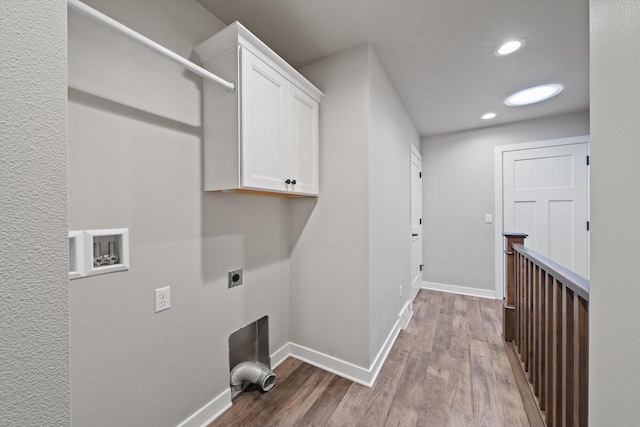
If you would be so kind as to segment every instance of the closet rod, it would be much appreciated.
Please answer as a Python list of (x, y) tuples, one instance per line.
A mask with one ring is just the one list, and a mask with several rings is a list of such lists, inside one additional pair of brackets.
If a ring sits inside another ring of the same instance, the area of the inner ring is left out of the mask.
[(172, 60), (182, 65), (190, 71), (225, 87), (230, 91), (235, 91), (235, 84), (227, 81), (186, 59), (161, 45), (94, 9), (78, 0), (67, 0), (68, 7), (104, 24), (151, 49)]

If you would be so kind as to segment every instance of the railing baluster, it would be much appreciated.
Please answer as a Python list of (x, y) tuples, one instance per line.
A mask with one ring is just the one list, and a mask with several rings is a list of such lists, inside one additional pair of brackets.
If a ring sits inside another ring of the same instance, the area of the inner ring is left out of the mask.
[(533, 291), (532, 293), (533, 285), (533, 280), (534, 274), (533, 274), (535, 266), (533, 262), (529, 262), (528, 280), (527, 299), (526, 318), (527, 316), (527, 352), (526, 356), (527, 364), (527, 371), (529, 375), (529, 379), (531, 382), (532, 368), (531, 364), (532, 358), (532, 323), (533, 305), (532, 301)]
[(578, 398), (576, 399), (577, 409), (577, 425), (581, 427), (588, 427), (588, 368), (588, 325), (589, 321), (588, 316), (588, 301), (577, 297), (575, 314), (576, 318), (577, 340), (576, 352), (577, 358), (577, 388)]
[(545, 362), (546, 354), (546, 315), (548, 306), (546, 303), (546, 292), (548, 275), (545, 271), (541, 269), (540, 286), (540, 300), (541, 306), (539, 323), (540, 327), (540, 335), (539, 340), (540, 344), (539, 351), (539, 373), (538, 377), (539, 383), (538, 388), (540, 409), (544, 411), (546, 406), (545, 396), (546, 398), (546, 366)]
[(530, 381), (530, 372), (531, 330), (531, 283), (533, 263), (527, 259), (526, 285), (525, 302), (524, 314), (525, 318), (525, 337), (524, 350), (525, 370), (528, 374), (528, 378)]
[(575, 408), (574, 401), (576, 395), (575, 368), (575, 323), (574, 312), (575, 308), (574, 303), (574, 293), (564, 285), (563, 288), (562, 339), (562, 373), (563, 377), (562, 400), (562, 415), (563, 425), (568, 426), (573, 426), (575, 418), (574, 412)]
[(538, 395), (537, 389), (538, 385), (538, 287), (540, 284), (537, 277), (540, 275), (540, 267), (534, 264), (533, 271), (533, 277), (531, 289), (531, 301), (532, 303), (531, 318), (531, 384), (533, 384), (533, 390), (536, 396)]
[(548, 427), (553, 427), (553, 422), (552, 415), (554, 406), (553, 399), (553, 389), (554, 385), (553, 376), (553, 359), (554, 355), (553, 350), (553, 339), (554, 335), (553, 330), (553, 316), (554, 312), (553, 307), (554, 281), (553, 277), (547, 274), (546, 283), (546, 310), (545, 317), (547, 334), (546, 339), (546, 354), (545, 358), (546, 372), (546, 388), (545, 386), (546, 401), (545, 416)]
[(553, 283), (553, 352), (552, 356), (553, 372), (553, 407), (551, 417), (553, 421), (552, 426), (562, 426), (562, 389), (563, 385), (562, 370), (562, 308), (562, 289), (564, 285), (554, 278)]
[(516, 252), (517, 257), (516, 274), (515, 292), (514, 299), (514, 304), (516, 308), (515, 319), (515, 345), (519, 350), (520, 346), (520, 315), (521, 311), (519, 301), (520, 296), (521, 278), (521, 268), (523, 256)]
[(530, 261), (525, 258), (525, 267), (524, 276), (522, 300), (522, 337), (521, 360), (523, 363), (525, 372), (528, 373), (527, 365), (526, 363), (527, 345), (528, 337), (527, 333), (528, 329), (527, 320), (527, 301), (529, 281), (529, 269)]
[(520, 359), (522, 363), (523, 360), (524, 343), (525, 337), (524, 332), (525, 328), (524, 299), (525, 292), (526, 286), (526, 276), (527, 260), (523, 257), (521, 264), (521, 277), (519, 299), (519, 339), (518, 350), (520, 354)]
[(531, 382), (531, 366), (529, 365), (531, 362), (531, 281), (533, 266), (533, 262), (529, 261), (528, 263), (529, 267), (527, 270), (527, 299), (525, 307), (524, 316), (524, 320), (527, 328), (524, 332), (527, 339), (524, 345), (525, 349), (525, 353), (524, 357), (525, 361), (525, 369), (527, 372), (527, 376)]

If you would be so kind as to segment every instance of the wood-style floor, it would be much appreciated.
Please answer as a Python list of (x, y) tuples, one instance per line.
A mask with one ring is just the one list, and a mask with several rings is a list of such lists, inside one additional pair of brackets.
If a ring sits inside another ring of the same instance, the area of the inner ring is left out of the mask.
[(501, 337), (500, 301), (422, 290), (414, 301), (414, 315), (407, 330), (401, 332), (373, 387), (367, 388), (289, 357), (276, 370), (278, 385), (267, 394), (251, 389), (237, 398), (232, 407), (214, 422), (209, 427), (254, 426), (457, 426), (513, 427), (529, 425)]

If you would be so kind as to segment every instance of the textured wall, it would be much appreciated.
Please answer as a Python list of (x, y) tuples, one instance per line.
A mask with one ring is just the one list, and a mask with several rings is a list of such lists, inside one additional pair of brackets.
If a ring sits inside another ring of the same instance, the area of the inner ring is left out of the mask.
[(640, 365), (637, 358), (640, 353), (640, 287), (638, 282), (640, 277), (640, 197), (640, 89), (638, 71), (640, 64), (640, 1), (624, 1), (592, 0), (590, 4), (591, 12), (590, 68), (591, 76), (591, 153), (592, 157), (591, 178), (591, 282), (590, 305), (590, 375), (589, 406), (591, 426), (640, 426)]
[(66, 83), (67, 58), (66, 33), (66, 2), (62, 0), (44, 2), (5, 0), (0, 3), (0, 134), (2, 139), (0, 157), (0, 418), (1, 426), (70, 425), (69, 371), (67, 197), (66, 193), (67, 153), (66, 118), (67, 114)]
[(485, 214), (494, 212), (494, 150), (496, 146), (589, 134), (588, 111), (480, 129), (422, 138), (423, 179), (423, 259), (425, 266), (423, 274), (424, 281), (489, 290), (495, 290), (494, 239), (494, 224), (485, 224)]
[[(268, 314), (271, 353), (289, 341), (288, 200), (278, 198), (202, 192), (202, 79), (170, 61), (92, 21), (70, 11), (69, 20), (69, 222), (71, 229), (129, 227), (131, 270), (71, 281), (71, 373), (73, 422), (79, 426), (175, 426), (229, 387), (228, 337), (233, 331)], [(195, 1), (137, 0), (133, 1), (89, 0), (88, 4), (184, 56), (199, 61), (192, 53), (193, 47), (225, 26)], [(154, 314), (154, 288), (171, 286), (171, 309)], [(244, 266), (244, 285), (227, 290), (227, 270)]]

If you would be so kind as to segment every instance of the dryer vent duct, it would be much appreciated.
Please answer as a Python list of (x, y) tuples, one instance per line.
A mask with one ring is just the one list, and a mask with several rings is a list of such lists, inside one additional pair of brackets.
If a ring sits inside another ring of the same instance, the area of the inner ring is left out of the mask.
[(276, 380), (276, 376), (274, 372), (266, 366), (256, 362), (242, 362), (233, 368), (230, 374), (230, 382), (232, 387), (242, 386), (244, 381), (258, 385), (265, 393), (275, 386)]

